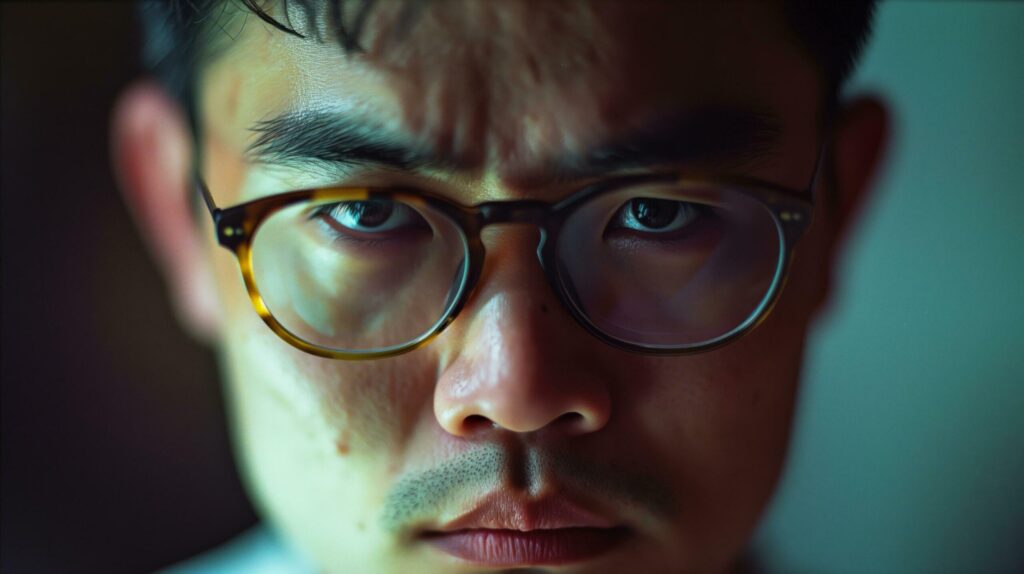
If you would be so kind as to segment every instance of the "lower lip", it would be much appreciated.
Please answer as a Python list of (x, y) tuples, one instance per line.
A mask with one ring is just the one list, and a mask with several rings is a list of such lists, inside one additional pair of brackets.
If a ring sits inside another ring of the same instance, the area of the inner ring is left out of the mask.
[(429, 534), (424, 539), (443, 552), (466, 561), (482, 565), (499, 566), (555, 565), (576, 562), (593, 558), (610, 550), (626, 538), (627, 532), (625, 528), (563, 528), (557, 529), (524, 531), (489, 529), (475, 529)]

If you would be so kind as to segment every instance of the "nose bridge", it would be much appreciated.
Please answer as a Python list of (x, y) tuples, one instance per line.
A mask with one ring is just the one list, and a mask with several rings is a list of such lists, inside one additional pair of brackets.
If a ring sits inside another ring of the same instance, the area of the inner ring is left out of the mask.
[[(550, 292), (540, 269), (528, 269), (537, 264), (522, 252), (527, 235), (516, 233), (502, 236), (491, 255), (496, 256), (500, 264), (491, 261), (487, 270), (482, 273), (480, 289), (468, 302), (463, 317), (464, 321), (452, 343), (454, 347), (441, 371), (435, 391), (435, 414), (444, 429), (456, 436), (476, 436), (480, 426), (473, 421), (484, 421), (496, 428), (515, 433), (528, 433), (550, 427), (551, 432), (586, 433), (602, 428), (610, 415), (610, 393), (598, 371), (583, 366), (591, 341), (566, 314), (559, 312), (557, 298)], [(491, 219), (491, 223), (531, 223), (543, 216), (546, 208), (542, 203), (527, 203), (524, 209), (510, 209)]]

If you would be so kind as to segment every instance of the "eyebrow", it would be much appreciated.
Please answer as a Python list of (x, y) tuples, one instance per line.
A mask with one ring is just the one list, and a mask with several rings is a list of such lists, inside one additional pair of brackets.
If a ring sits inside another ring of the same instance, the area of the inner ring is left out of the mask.
[(569, 158), (565, 165), (570, 173), (592, 174), (670, 164), (693, 163), (724, 165), (735, 168), (769, 157), (778, 146), (781, 130), (778, 120), (769, 113), (718, 107), (659, 117), (643, 126), (596, 147), (578, 158)]
[(442, 167), (451, 165), (426, 148), (415, 144), (408, 136), (362, 117), (338, 112), (316, 111), (287, 112), (274, 118), (258, 122), (249, 129), (258, 135), (247, 148), (246, 155), (253, 162), (298, 167), (312, 164), (336, 164), (339, 168), (367, 164), (385, 166), (403, 170), (413, 170), (428, 167)]
[[(538, 178), (529, 178), (535, 183), (573, 181), (631, 169), (686, 163), (699, 163), (736, 168), (770, 157), (777, 146), (781, 130), (777, 119), (769, 113), (725, 107), (714, 107), (691, 112), (659, 117), (637, 129), (597, 145), (582, 153), (553, 158), (544, 166), (543, 174)], [(361, 116), (321, 110), (308, 110), (287, 113), (257, 123), (250, 129), (258, 135), (245, 152), (252, 162), (296, 168), (332, 168), (341, 170), (369, 166), (405, 171), (428, 170), (467, 170), (473, 167), (458, 158), (439, 153), (417, 142), (407, 134)]]

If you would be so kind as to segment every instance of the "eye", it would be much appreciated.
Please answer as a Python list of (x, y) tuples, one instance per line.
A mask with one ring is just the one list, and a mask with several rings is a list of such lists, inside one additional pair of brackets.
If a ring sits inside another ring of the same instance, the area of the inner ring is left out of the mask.
[(386, 200), (370, 200), (368, 201), (348, 201), (324, 206), (317, 208), (316, 215), (330, 218), (339, 225), (355, 231), (366, 232), (375, 232), (392, 231), (416, 223), (422, 222), (422, 218), (413, 210), (405, 205)]
[(320, 206), (313, 210), (309, 218), (318, 220), (325, 224), (333, 234), (344, 239), (363, 241), (375, 241), (410, 237), (424, 233), (430, 234), (430, 226), (416, 210), (404, 204), (393, 201), (376, 199), (363, 201), (346, 201)]
[(626, 202), (613, 218), (609, 225), (611, 229), (623, 229), (639, 232), (665, 234), (680, 230), (688, 226), (701, 215), (701, 206), (688, 202), (655, 198), (635, 198)]

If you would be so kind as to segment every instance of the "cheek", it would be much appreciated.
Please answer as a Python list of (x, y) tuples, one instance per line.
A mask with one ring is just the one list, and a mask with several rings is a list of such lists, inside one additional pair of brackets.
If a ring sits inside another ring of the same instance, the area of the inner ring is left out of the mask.
[(643, 388), (633, 387), (625, 412), (633, 412), (639, 428), (628, 434), (634, 442), (655, 445), (647, 455), (668, 465), (662, 470), (672, 478), (681, 517), (673, 538), (684, 541), (693, 555), (733, 556), (749, 535), (775, 487), (785, 457), (802, 357), (803, 339), (802, 330), (770, 319), (752, 333), (724, 348), (699, 355), (646, 362), (646, 367), (632, 371), (643, 374)]
[[(225, 257), (218, 256), (217, 272), (221, 305), (226, 317), (220, 343), (234, 402), (259, 405), (259, 411), (280, 421), (279, 435), (301, 443), (325, 456), (361, 458), (371, 455), (376, 457), (400, 451), (408, 440), (413, 427), (424, 411), (430, 411), (436, 362), (432, 354), (420, 352), (384, 361), (343, 361), (319, 358), (294, 348), (274, 334), (252, 308), (233, 257), (225, 253)], [(266, 422), (253, 415), (250, 426), (266, 426)]]
[(683, 461), (689, 468), (686, 473), (695, 478), (702, 475), (708, 484), (744, 478), (735, 475), (763, 475), (762, 469), (773, 472), (784, 456), (800, 370), (802, 339), (780, 341), (766, 323), (759, 331), (722, 349), (682, 360), (656, 369), (650, 374), (650, 390), (636, 408), (665, 449), (666, 458)]

